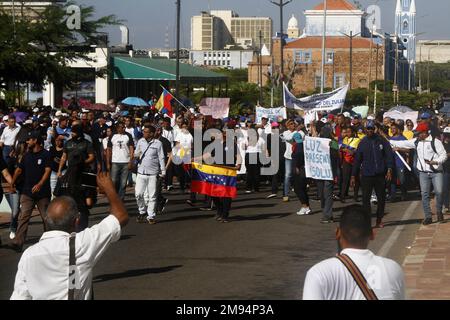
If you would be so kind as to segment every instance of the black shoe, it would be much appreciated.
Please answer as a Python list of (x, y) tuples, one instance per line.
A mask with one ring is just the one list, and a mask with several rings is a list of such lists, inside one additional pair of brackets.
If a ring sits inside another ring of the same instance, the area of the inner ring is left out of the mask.
[(440, 222), (444, 222), (444, 218), (443, 214), (439, 214), (438, 216), (438, 220), (436, 221)]
[(188, 199), (187, 201), (186, 199), (186, 203), (193, 207), (195, 206), (194, 202), (192, 200)]
[(334, 221), (335, 220), (331, 217), (332, 218), (322, 218), (320, 221), (320, 223), (324, 224), (333, 223)]
[(146, 221), (146, 215), (139, 215), (138, 217), (137, 215), (136, 222), (139, 223), (145, 223)]
[(429, 225), (433, 223), (432, 218), (427, 218), (423, 220), (422, 225)]

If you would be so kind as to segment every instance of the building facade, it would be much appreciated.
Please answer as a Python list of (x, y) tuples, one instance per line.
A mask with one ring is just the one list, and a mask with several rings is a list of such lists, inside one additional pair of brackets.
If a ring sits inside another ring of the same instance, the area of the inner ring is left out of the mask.
[(260, 30), (262, 35), (262, 44), (267, 46), (270, 50), (271, 46), (272, 28), (272, 19), (268, 17), (239, 17), (235, 12), (227, 10), (214, 10), (209, 13), (204, 12), (199, 16), (192, 17), (191, 22), (191, 50), (221, 50), (238, 46), (244, 49), (254, 49), (260, 47)]
[(428, 61), (436, 63), (450, 63), (450, 40), (419, 40), (417, 45), (416, 56), (416, 61), (419, 62), (428, 62)]
[(252, 61), (254, 52), (253, 50), (222, 50), (208, 51), (204, 50), (196, 51), (192, 50), (190, 53), (190, 64), (197, 66), (201, 66), (210, 67), (236, 69), (242, 69), (247, 68), (248, 64)]

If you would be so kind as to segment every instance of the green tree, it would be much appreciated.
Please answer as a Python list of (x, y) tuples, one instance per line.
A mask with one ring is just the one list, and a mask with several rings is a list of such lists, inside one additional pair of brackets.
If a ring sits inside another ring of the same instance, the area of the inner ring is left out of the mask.
[[(113, 15), (106, 16), (98, 19), (94, 19), (94, 7), (79, 6), (81, 10), (81, 28), (72, 30), (67, 27), (67, 7), (75, 3), (70, 2), (62, 6), (50, 6), (41, 12), (36, 11), (31, 15), (23, 10), (18, 10), (19, 14), (14, 25), (12, 15), (8, 12), (0, 10), (0, 69), (0, 83), (5, 83), (7, 87), (16, 86), (21, 83), (30, 83), (35, 90), (42, 89), (46, 81), (57, 83), (64, 83), (70, 86), (76, 78), (76, 72), (67, 66), (71, 62), (80, 59), (87, 61), (93, 61), (88, 56), (91, 45), (98, 45), (104, 37), (100, 29), (109, 25), (122, 23)], [(102, 77), (108, 70), (96, 70), (97, 75)]]

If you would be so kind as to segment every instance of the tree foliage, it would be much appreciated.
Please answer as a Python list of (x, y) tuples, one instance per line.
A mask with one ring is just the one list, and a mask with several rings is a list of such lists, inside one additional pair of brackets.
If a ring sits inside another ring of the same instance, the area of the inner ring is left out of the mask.
[[(7, 86), (20, 83), (30, 83), (36, 91), (42, 89), (46, 81), (70, 84), (75, 77), (75, 71), (68, 67), (69, 63), (79, 59), (87, 61), (93, 61), (88, 56), (90, 46), (99, 44), (104, 35), (99, 30), (108, 25), (122, 23), (113, 15), (106, 16), (98, 19), (94, 19), (94, 7), (79, 6), (81, 10), (81, 28), (77, 30), (72, 30), (67, 27), (67, 7), (75, 3), (70, 2), (63, 6), (50, 6), (42, 11), (35, 11), (31, 15), (29, 11), (19, 10), (14, 23), (12, 15), (8, 12), (0, 10), (0, 69), (0, 82)], [(97, 70), (98, 75), (104, 74), (107, 70)]]

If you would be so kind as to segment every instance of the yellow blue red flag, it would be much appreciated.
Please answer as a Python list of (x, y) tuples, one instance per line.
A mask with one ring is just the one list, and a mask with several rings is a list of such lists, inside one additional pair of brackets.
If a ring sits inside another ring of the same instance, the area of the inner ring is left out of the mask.
[(225, 167), (214, 165), (209, 165), (196, 163), (192, 163), (192, 173), (191, 192), (195, 192), (200, 194), (204, 194), (213, 197), (222, 197), (235, 198), (237, 195), (237, 170), (232, 168)]

